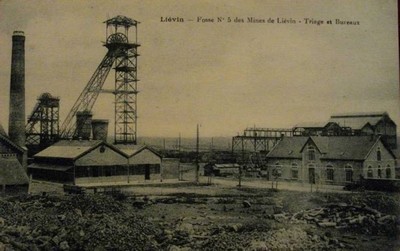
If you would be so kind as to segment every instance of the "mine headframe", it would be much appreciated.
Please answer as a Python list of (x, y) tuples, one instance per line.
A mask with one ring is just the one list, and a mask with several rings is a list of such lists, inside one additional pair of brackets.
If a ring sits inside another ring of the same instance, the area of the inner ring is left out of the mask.
[[(78, 138), (78, 132), (81, 131), (77, 126), (86, 124), (82, 123), (77, 124), (75, 118), (78, 112), (91, 112), (96, 100), (101, 92), (110, 93), (114, 94), (115, 108), (115, 129), (114, 133), (115, 143), (124, 143), (122, 144), (136, 143), (137, 117), (136, 103), (137, 89), (137, 67), (138, 47), (140, 46), (137, 42), (137, 26), (139, 22), (123, 16), (118, 16), (105, 21), (106, 25), (106, 41), (104, 44), (108, 51), (71, 109), (61, 127), (61, 138), (67, 139)], [(105, 80), (114, 64), (115, 74), (115, 86), (113, 91), (102, 90)], [(134, 32), (129, 35), (129, 29), (134, 26)]]
[(59, 98), (53, 96), (49, 93), (44, 93), (40, 95), (40, 96), (31, 114), (28, 118), (28, 121), (25, 128), (26, 136), (26, 145), (31, 151), (29, 152), (36, 152), (49, 146), (55, 142), (59, 139)]

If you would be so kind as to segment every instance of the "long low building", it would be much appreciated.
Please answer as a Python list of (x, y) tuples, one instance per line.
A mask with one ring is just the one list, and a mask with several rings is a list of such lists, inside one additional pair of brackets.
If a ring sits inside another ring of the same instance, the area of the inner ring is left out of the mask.
[(29, 173), (32, 174), (34, 179), (41, 179), (57, 181), (67, 183), (79, 184), (105, 182), (128, 182), (136, 180), (153, 180), (160, 179), (161, 156), (151, 148), (146, 146), (132, 145), (112, 145), (100, 140), (64, 140), (58, 142), (53, 145), (34, 155), (34, 162), (28, 166)]

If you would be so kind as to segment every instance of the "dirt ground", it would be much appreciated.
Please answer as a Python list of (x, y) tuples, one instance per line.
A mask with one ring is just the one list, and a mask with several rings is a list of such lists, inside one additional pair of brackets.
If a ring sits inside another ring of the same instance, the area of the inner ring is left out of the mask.
[[(0, 210), (0, 250), (61, 250), (152, 250), (400, 250), (399, 220), (400, 212), (400, 195), (375, 192), (349, 193), (325, 192), (303, 192), (284, 190), (273, 190), (269, 188), (239, 187), (223, 184), (197, 184), (190, 182), (147, 184), (138, 184), (111, 195), (88, 194), (84, 195), (64, 195), (60, 185), (40, 182), (34, 182), (32, 188), (33, 195), (29, 197), (15, 198), (2, 198), (3, 207), (19, 213), (15, 216), (24, 220), (15, 219), (5, 210)], [(41, 221), (36, 220), (43, 210), (48, 210), (48, 218), (39, 218), (46, 222), (53, 222), (53, 232), (40, 228)], [(63, 226), (65, 221), (77, 222), (75, 227)], [(340, 216), (343, 222), (332, 227), (333, 217), (337, 223)], [(337, 216), (330, 217), (332, 212)], [(60, 232), (68, 233), (60, 236)], [(18, 230), (22, 227), (25, 232)], [(318, 216), (322, 221), (317, 221)]]

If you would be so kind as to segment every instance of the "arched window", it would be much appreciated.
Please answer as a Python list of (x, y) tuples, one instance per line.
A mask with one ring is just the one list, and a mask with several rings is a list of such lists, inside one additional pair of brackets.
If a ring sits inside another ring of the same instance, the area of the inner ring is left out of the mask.
[(381, 161), (381, 152), (380, 147), (378, 147), (377, 152), (377, 161)]
[(329, 163), (326, 167), (326, 180), (330, 181), (334, 181), (334, 170), (332, 165), (330, 164)]
[(391, 179), (392, 178), (391, 175), (391, 170), (390, 165), (387, 165), (386, 170), (386, 177), (387, 179)]
[(314, 146), (308, 146), (307, 150), (308, 156), (308, 160), (312, 160), (311, 161), (315, 160), (315, 150)]
[(377, 177), (380, 178), (382, 178), (382, 174), (381, 167), (382, 166), (378, 165), (377, 173)]
[(296, 163), (292, 163), (291, 168), (291, 178), (294, 179), (298, 179), (298, 164)]
[(373, 171), (371, 166), (368, 166), (367, 175), (368, 178), (373, 178)]
[(346, 182), (353, 182), (353, 169), (351, 165), (347, 164), (345, 167), (345, 172)]

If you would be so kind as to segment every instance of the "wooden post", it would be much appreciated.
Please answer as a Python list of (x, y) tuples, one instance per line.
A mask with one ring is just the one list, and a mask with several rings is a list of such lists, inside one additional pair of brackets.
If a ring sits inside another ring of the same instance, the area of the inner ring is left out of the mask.
[(197, 129), (196, 146), (196, 183), (199, 183), (199, 124), (197, 124)]
[(32, 174), (30, 174), (28, 188), (28, 194), (31, 194), (31, 190), (32, 178)]
[(182, 181), (183, 177), (182, 178), (182, 173), (180, 164), (181, 150), (181, 133), (179, 133), (178, 146), (178, 181)]
[(129, 158), (128, 156), (127, 169), (127, 175), (128, 175), (127, 179), (127, 183), (130, 183), (130, 167), (129, 162)]

